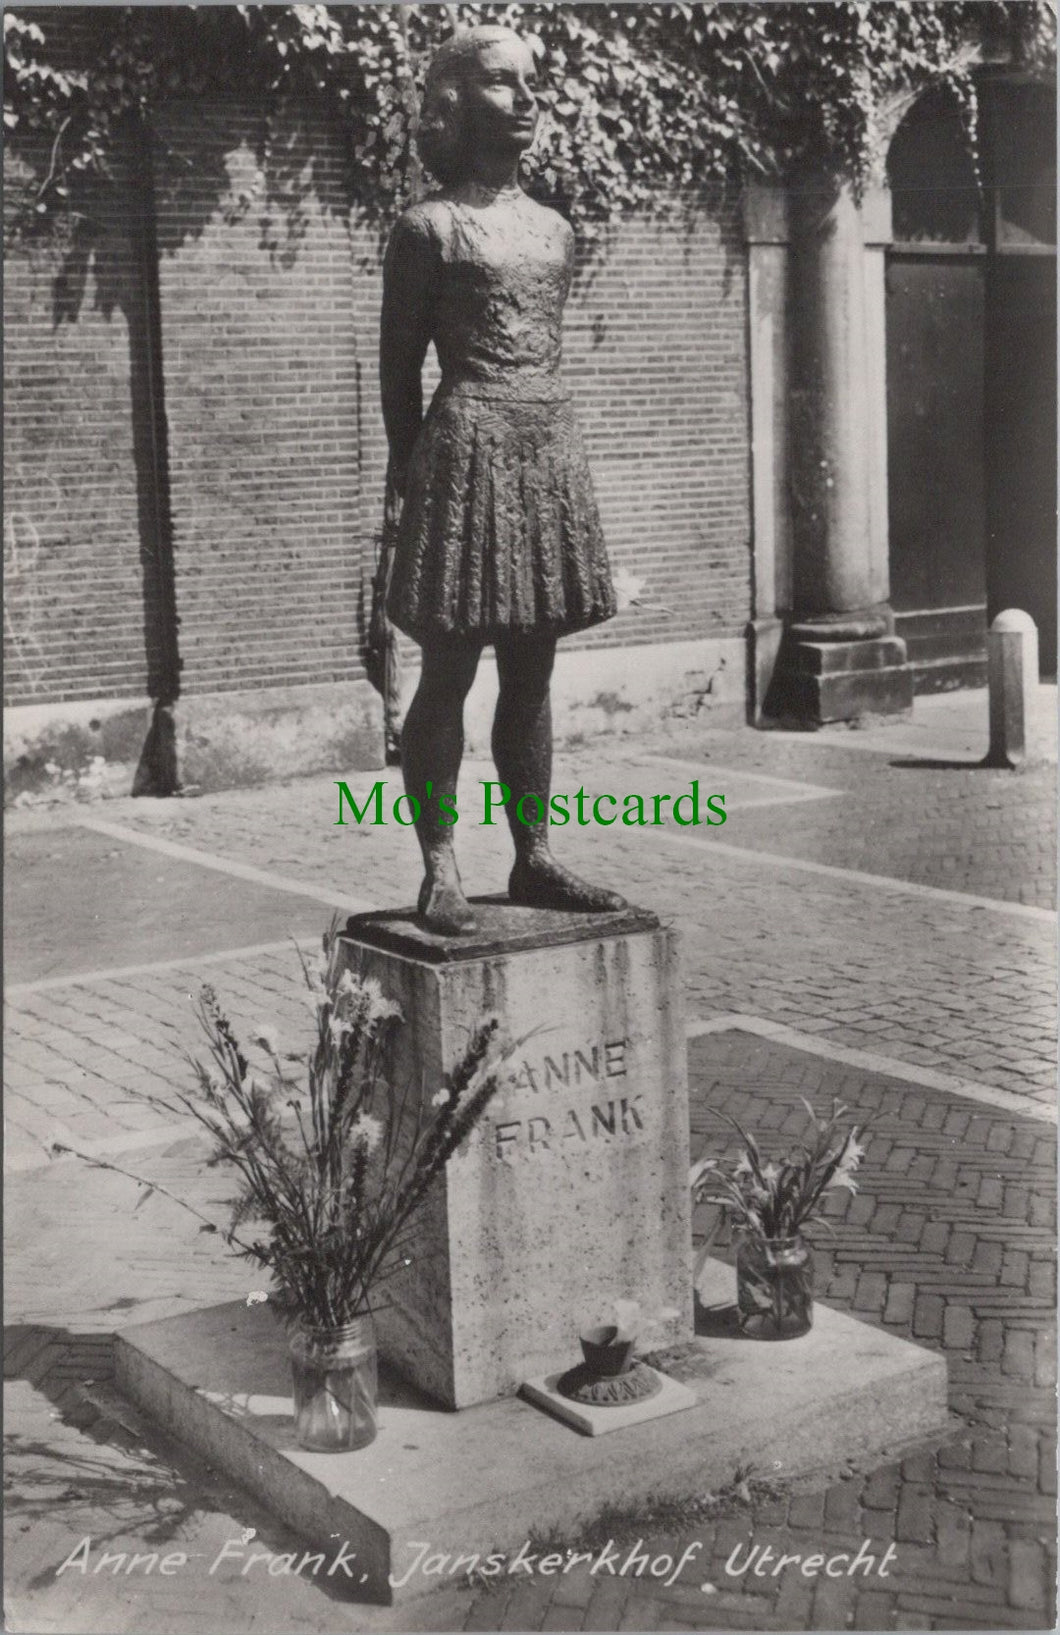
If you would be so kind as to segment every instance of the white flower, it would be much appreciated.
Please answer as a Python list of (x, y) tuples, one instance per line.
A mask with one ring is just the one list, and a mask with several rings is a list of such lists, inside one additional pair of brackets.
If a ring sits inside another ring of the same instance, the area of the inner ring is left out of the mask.
[(246, 1304), (249, 1308), (254, 1305), (267, 1302), (268, 1298), (268, 1291), (250, 1291), (246, 1298)]
[(353, 1030), (353, 1023), (349, 1020), (338, 1015), (333, 1014), (328, 1023), (328, 1030), (335, 1045), (341, 1047), (344, 1037)]
[(854, 1177), (854, 1173), (865, 1154), (865, 1149), (856, 1139), (854, 1132), (850, 1133), (844, 1148), (838, 1165), (828, 1185), (829, 1188), (840, 1187), (847, 1189), (854, 1195), (857, 1191), (857, 1183)]
[(694, 1188), (708, 1173), (717, 1169), (717, 1161), (713, 1159), (703, 1158), (692, 1165), (689, 1174), (689, 1188)]
[(363, 985), (353, 972), (347, 968), (342, 972), (336, 987), (336, 996), (341, 997), (349, 997), (353, 998), (360, 997), (363, 991)]
[(379, 984), (375, 979), (368, 978), (362, 986), (366, 1003), (366, 1016), (370, 1024), (401, 1015), (400, 1006), (385, 997)]
[(436, 1108), (448, 1105), (451, 1099), (450, 1091), (444, 1086), (430, 1098), (429, 1104), (432, 1108)]
[(371, 1114), (361, 1113), (353, 1122), (350, 1132), (351, 1139), (354, 1143), (363, 1145), (368, 1152), (373, 1151), (378, 1145), (383, 1135), (383, 1126), (381, 1121)]
[(640, 1320), (640, 1305), (638, 1301), (619, 1298), (615, 1300), (613, 1308), (616, 1326), (615, 1341), (624, 1341), (636, 1338)]
[(279, 1053), (279, 1041), (276, 1029), (267, 1023), (258, 1023), (251, 1035), (251, 1042), (266, 1050), (271, 1055), (276, 1057)]
[(400, 1008), (396, 1003), (385, 997), (378, 981), (373, 978), (360, 979), (348, 969), (342, 973), (335, 991), (336, 1004), (347, 1001), (348, 1007), (356, 1012), (368, 1026), (401, 1014)]

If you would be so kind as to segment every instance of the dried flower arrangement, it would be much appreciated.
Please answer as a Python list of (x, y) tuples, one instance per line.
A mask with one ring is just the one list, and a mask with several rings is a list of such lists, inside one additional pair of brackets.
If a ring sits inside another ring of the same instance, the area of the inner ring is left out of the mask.
[[(267, 1076), (253, 1070), (212, 987), (202, 989), (197, 1011), (208, 1040), (210, 1061), (193, 1060), (195, 1090), (143, 1098), (174, 1115), (191, 1115), (212, 1137), (211, 1165), (223, 1165), (238, 1174), (240, 1186), (227, 1227), (220, 1227), (184, 1200), (140, 1176), (131, 1177), (198, 1216), (204, 1231), (221, 1232), (229, 1246), (272, 1274), (274, 1303), (283, 1315), (320, 1329), (334, 1329), (369, 1311), (383, 1284), (400, 1269), (414, 1216), (433, 1182), (476, 1124), (503, 1081), (495, 1018), (483, 1022), (474, 1032), (463, 1058), (427, 1102), (391, 1080), (391, 1037), (402, 1013), (373, 980), (356, 977), (338, 959), (338, 920), (323, 936), (322, 958), (311, 964), (299, 954), (316, 1023), (316, 1042), (306, 1058), (281, 1055), (276, 1030), (261, 1025), (250, 1040), (264, 1051), (271, 1065)], [(56, 1143), (53, 1150), (73, 1152), (91, 1164), (129, 1175), (130, 1171)], [(303, 1061), (305, 1084), (290, 1074), (292, 1061)]]
[(728, 1119), (740, 1137), (744, 1148), (737, 1160), (727, 1166), (712, 1158), (703, 1158), (691, 1167), (690, 1184), (694, 1203), (706, 1202), (721, 1205), (730, 1224), (737, 1230), (767, 1239), (784, 1239), (798, 1234), (806, 1224), (821, 1219), (828, 1192), (840, 1188), (857, 1192), (856, 1172), (866, 1150), (862, 1141), (868, 1122), (842, 1127), (850, 1109), (835, 1100), (829, 1118), (820, 1118), (806, 1099), (802, 1098), (811, 1125), (807, 1140), (797, 1143), (793, 1152), (779, 1162), (764, 1162), (756, 1139), (733, 1119)]

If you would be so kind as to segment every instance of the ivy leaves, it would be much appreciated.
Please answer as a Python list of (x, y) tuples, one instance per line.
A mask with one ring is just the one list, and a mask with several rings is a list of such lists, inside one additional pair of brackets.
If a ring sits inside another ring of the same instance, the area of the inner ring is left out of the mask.
[(1055, 57), (1055, 18), (1045, 0), (778, 0), (769, 4), (703, 0), (697, 4), (389, 4), (192, 7), (17, 8), (5, 14), (5, 128), (14, 145), (27, 138), (48, 150), (28, 206), (39, 221), (65, 208), (76, 179), (105, 179), (109, 149), (125, 115), (146, 117), (168, 98), (213, 96), (258, 102), (263, 109), (263, 144), (278, 113), (308, 97), (336, 121), (348, 140), (350, 203), (363, 220), (383, 228), (423, 183), (410, 141), (419, 88), (429, 54), (456, 26), (497, 20), (540, 42), (545, 58), (542, 128), (527, 184), (560, 205), (588, 238), (626, 209), (656, 209), (734, 175), (784, 176), (798, 165), (827, 167), (859, 184), (878, 162), (880, 109), (942, 80), (958, 97), (974, 142), (974, 67), (981, 41), (1034, 70)]

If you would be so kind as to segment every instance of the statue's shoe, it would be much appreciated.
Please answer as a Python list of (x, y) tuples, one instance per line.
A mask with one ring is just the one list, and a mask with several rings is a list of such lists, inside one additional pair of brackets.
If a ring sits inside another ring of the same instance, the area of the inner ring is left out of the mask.
[(477, 930), (477, 920), (461, 889), (459, 884), (435, 882), (425, 879), (421, 887), (418, 900), (418, 912), (430, 930), (441, 935), (467, 935)]
[(513, 904), (574, 912), (614, 913), (624, 911), (629, 904), (617, 893), (588, 884), (550, 858), (545, 862), (538, 862), (531, 866), (522, 861), (517, 861), (510, 876), (508, 890), (509, 899)]

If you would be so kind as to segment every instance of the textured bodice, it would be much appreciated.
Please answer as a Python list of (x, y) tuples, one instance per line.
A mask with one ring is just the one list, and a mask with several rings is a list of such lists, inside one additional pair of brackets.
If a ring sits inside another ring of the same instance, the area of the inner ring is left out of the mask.
[(472, 205), (443, 198), (431, 200), (407, 213), (427, 235), (431, 260), (429, 325), (442, 370), (442, 390), (526, 400), (552, 400), (566, 395), (560, 379), (562, 317), (573, 271), (573, 234), (561, 216), (514, 190), (485, 205)]

